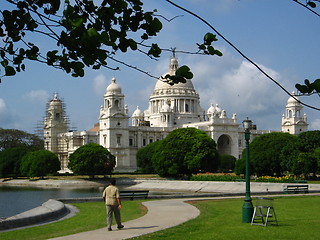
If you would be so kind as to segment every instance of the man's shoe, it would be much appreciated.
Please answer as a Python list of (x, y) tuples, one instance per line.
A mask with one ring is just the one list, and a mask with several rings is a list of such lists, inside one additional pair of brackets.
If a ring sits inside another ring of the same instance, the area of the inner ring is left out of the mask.
[(108, 231), (112, 231), (112, 228), (108, 228)]
[(124, 225), (121, 225), (116, 228), (120, 229), (124, 228)]

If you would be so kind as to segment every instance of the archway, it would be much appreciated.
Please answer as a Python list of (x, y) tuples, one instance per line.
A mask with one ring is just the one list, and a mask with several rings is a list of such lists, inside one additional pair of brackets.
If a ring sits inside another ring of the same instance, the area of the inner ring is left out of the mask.
[(230, 136), (223, 134), (225, 135), (221, 135), (218, 139), (217, 146), (218, 144), (217, 148), (218, 147), (217, 149), (220, 154), (226, 154), (231, 155), (232, 151), (231, 150), (231, 144), (232, 146), (231, 141), (232, 141), (230, 137)]

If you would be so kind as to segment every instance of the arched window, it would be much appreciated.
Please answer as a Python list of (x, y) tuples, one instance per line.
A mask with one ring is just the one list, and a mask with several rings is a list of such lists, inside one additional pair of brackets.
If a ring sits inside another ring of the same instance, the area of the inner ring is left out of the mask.
[(189, 112), (189, 105), (187, 104), (185, 104), (185, 112)]
[(115, 100), (115, 108), (118, 109), (119, 109), (119, 100)]

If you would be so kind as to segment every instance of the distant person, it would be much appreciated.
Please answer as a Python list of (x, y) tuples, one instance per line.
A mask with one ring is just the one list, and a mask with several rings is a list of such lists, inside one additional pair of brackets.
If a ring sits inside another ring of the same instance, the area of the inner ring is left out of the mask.
[(121, 223), (121, 219), (120, 210), (122, 206), (121, 203), (120, 195), (119, 190), (115, 185), (116, 184), (116, 180), (111, 178), (109, 186), (105, 188), (105, 189), (102, 196), (106, 205), (107, 217), (107, 225), (108, 231), (112, 231), (112, 221), (113, 217), (112, 214), (114, 214), (118, 229), (122, 229), (124, 227)]

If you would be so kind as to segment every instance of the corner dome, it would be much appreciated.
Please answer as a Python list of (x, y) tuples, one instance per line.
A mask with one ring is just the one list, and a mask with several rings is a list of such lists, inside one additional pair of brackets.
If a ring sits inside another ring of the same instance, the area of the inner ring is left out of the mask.
[(112, 80), (111, 84), (107, 87), (106, 92), (106, 94), (120, 94), (122, 93), (122, 89), (121, 88), (116, 82), (116, 78), (112, 78)]
[(51, 102), (49, 103), (52, 107), (52, 105), (62, 104), (62, 102), (59, 98), (58, 94), (56, 93), (55, 92), (53, 99), (49, 101)]
[(287, 104), (294, 105), (301, 104), (296, 100), (300, 100), (296, 95), (294, 91), (293, 90), (292, 95), (295, 97), (292, 97), (292, 96), (288, 99)]
[(143, 114), (138, 105), (136, 109), (133, 113), (132, 116), (133, 117), (143, 117)]

